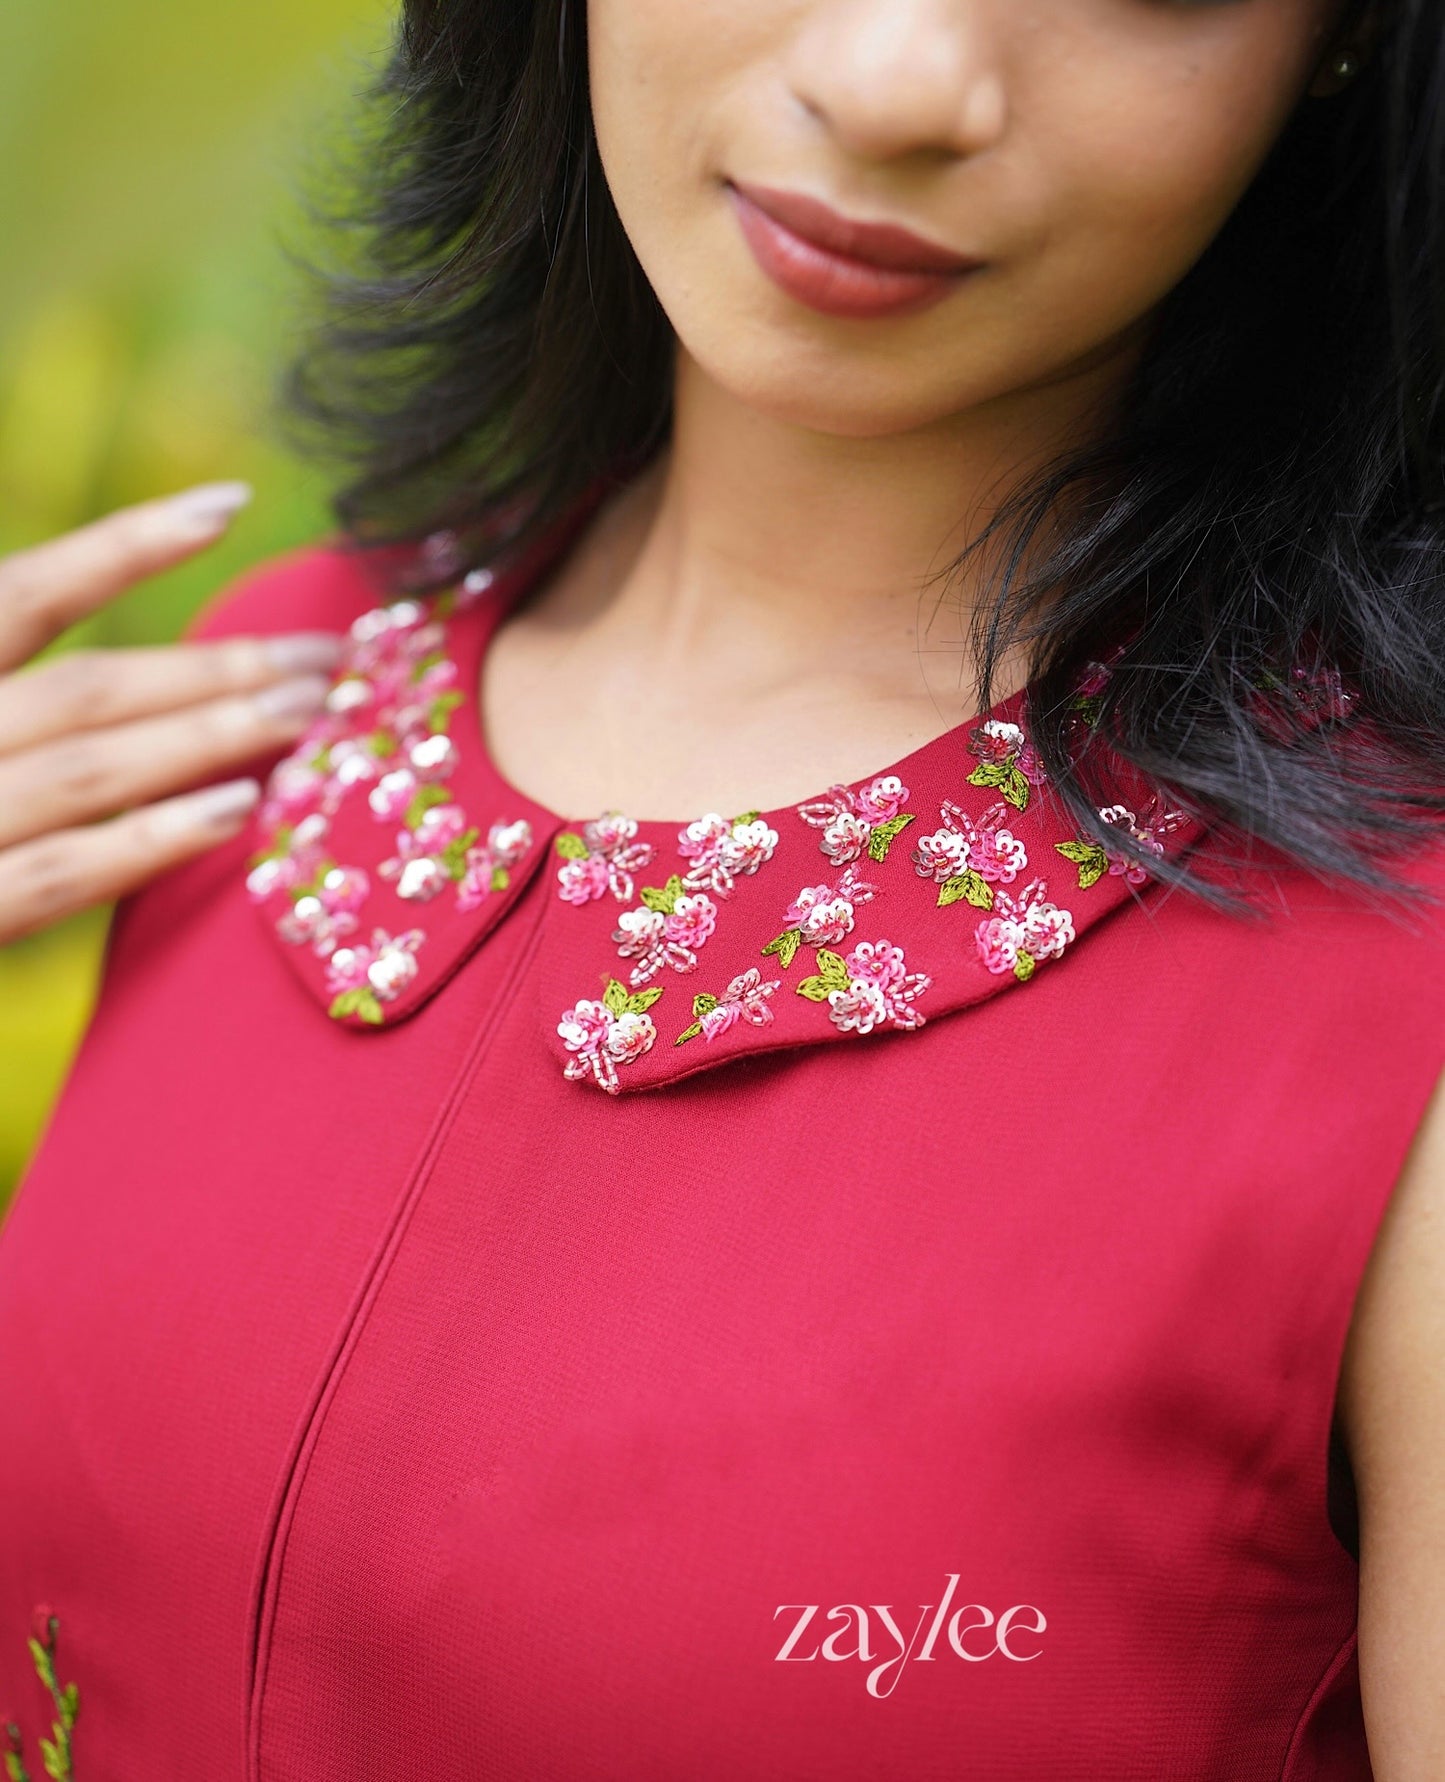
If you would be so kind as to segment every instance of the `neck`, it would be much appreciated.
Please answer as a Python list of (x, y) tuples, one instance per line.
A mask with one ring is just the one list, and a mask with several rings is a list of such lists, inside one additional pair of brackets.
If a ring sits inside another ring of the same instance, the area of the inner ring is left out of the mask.
[(938, 653), (957, 699), (959, 649), (977, 596), (968, 576), (946, 587), (937, 578), (1018, 482), (1092, 425), (1128, 369), (1122, 354), (1066, 378), (915, 427), (862, 438), (821, 432), (753, 408), (723, 388), (679, 345), (672, 439), (630, 492), (622, 527), (631, 541), (627, 565), (608, 602), (613, 617), (647, 636), (653, 674), (682, 675), (742, 652), (797, 673), (862, 678), (899, 697), (919, 692), (919, 657)]

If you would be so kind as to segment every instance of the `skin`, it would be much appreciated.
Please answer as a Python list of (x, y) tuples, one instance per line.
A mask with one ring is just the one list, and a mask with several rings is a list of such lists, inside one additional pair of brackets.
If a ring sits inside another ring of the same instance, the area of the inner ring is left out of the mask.
[[(650, 820), (795, 803), (836, 780), (858, 780), (971, 716), (963, 646), (973, 590), (932, 580), (1018, 474), (1107, 417), (1159, 301), (1213, 238), (1296, 103), (1329, 99), (1340, 42), (1367, 54), (1370, 27), (1320, 0), (589, 0), (590, 83), (605, 174), (629, 237), (676, 331), (676, 427), (665, 451), (597, 514), (564, 561), (495, 637), (481, 689), (492, 751), (505, 774), (546, 806), (576, 817), (615, 807)], [(14, 672), (61, 630), (150, 572), (202, 548), (225, 528), (153, 503), (0, 565), (0, 941), (123, 891), (237, 829), (245, 809), (216, 826), (184, 820), (187, 799), (162, 796), (298, 733), (314, 704), (284, 722), (257, 713), (249, 694), (281, 673), (256, 639), (93, 654), (75, 670), (61, 660)], [(1360, 1657), (1363, 1697), (1376, 1782), (1436, 1782), (1445, 1761), (1445, 1294), (1445, 1086), (1426, 1115), (1381, 1229), (1349, 1330), (1338, 1405), (1361, 1492)], [(723, 174), (810, 191), (853, 216), (896, 221), (990, 265), (931, 311), (883, 320), (828, 319), (788, 298), (761, 273), (743, 243), (720, 182)]]

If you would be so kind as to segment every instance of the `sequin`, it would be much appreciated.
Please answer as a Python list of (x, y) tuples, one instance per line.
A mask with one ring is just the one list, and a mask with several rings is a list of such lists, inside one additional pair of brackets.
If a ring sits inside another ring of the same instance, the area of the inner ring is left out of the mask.
[(844, 865), (861, 857), (865, 851), (878, 864), (886, 860), (893, 839), (915, 816), (902, 810), (910, 794), (896, 774), (877, 776), (858, 792), (840, 784), (833, 786), (825, 798), (798, 805), (797, 812), (804, 822), (821, 830), (820, 848), (833, 865)]
[(956, 803), (946, 802), (940, 807), (941, 828), (920, 840), (912, 855), (917, 874), (938, 884), (938, 906), (942, 908), (964, 899), (983, 910), (993, 908), (995, 883), (1010, 884), (1028, 864), (1025, 845), (1005, 826), (1010, 806), (1000, 799), (975, 820)]

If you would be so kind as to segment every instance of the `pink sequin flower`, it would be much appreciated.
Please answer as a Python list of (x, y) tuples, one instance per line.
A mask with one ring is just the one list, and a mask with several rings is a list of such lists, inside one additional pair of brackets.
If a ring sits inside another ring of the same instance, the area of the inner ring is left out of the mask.
[(1015, 896), (1005, 891), (996, 892), (993, 913), (979, 922), (974, 935), (979, 956), (990, 971), (997, 973), (1012, 971), (1020, 978), (1030, 977), (1038, 963), (1060, 956), (1074, 935), (1072, 914), (1048, 900), (1045, 880), (1036, 877)]
[(989, 883), (1011, 883), (1028, 864), (1024, 844), (1005, 826), (1010, 806), (1002, 799), (993, 804), (976, 820), (955, 803), (945, 801), (940, 808), (941, 828), (921, 839), (911, 855), (918, 875), (942, 885), (974, 873)]
[(925, 1018), (915, 1005), (918, 999), (930, 986), (932, 979), (926, 974), (908, 972), (903, 949), (883, 940), (859, 943), (842, 962), (845, 979), (827, 992), (830, 1020), (841, 1030), (865, 1034), (880, 1026), (914, 1030), (924, 1024)]
[(618, 1068), (635, 1062), (651, 1048), (656, 1038), (655, 1024), (643, 1005), (647, 996), (656, 996), (656, 990), (636, 998), (627, 998), (615, 980), (611, 981), (604, 1000), (581, 999), (565, 1012), (556, 1029), (567, 1051), (573, 1054), (563, 1069), (568, 1079), (590, 1079), (611, 1095), (619, 1091)]
[(629, 903), (634, 895), (634, 875), (650, 863), (654, 852), (651, 842), (637, 840), (638, 822), (614, 811), (586, 823), (579, 834), (564, 831), (554, 844), (563, 864), (557, 869), (558, 895), (563, 901), (579, 906), (609, 893), (619, 902)]
[(707, 1042), (719, 1037), (741, 1021), (760, 1027), (771, 1023), (775, 1017), (769, 1000), (780, 987), (780, 980), (764, 981), (759, 970), (753, 967), (732, 979), (720, 997), (704, 993), (695, 997), (693, 1004), (694, 1022), (678, 1038), (676, 1043), (680, 1044), (700, 1034)]
[(716, 813), (708, 813), (679, 831), (679, 853), (692, 864), (682, 878), (683, 885), (690, 891), (708, 891), (725, 898), (732, 894), (737, 877), (753, 874), (772, 857), (779, 839), (776, 831), (754, 813), (729, 820)]
[(856, 792), (843, 784), (833, 785), (825, 798), (798, 805), (797, 812), (804, 822), (822, 831), (819, 847), (832, 864), (843, 865), (858, 859), (866, 851), (871, 859), (882, 863), (894, 836), (913, 818), (901, 811), (910, 794), (897, 775), (880, 775)]

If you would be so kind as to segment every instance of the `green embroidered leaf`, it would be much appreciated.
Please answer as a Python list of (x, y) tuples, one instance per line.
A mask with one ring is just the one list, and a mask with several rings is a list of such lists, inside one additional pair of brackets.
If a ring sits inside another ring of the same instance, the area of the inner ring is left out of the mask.
[(757, 821), (761, 813), (757, 810), (750, 810), (734, 817), (730, 820), (733, 826), (748, 824)]
[(410, 678), (413, 683), (419, 681), (428, 669), (445, 660), (445, 654), (439, 649), (434, 649), (415, 661), (412, 668)]
[(490, 889), (494, 892), (504, 891), (510, 883), (510, 873), (506, 867), (499, 865), (493, 868), (490, 878)]
[(785, 970), (791, 965), (801, 943), (801, 932), (797, 929), (788, 929), (761, 948), (762, 955), (776, 955)]
[(977, 870), (970, 869), (961, 874), (950, 877), (941, 884), (938, 895), (938, 907), (945, 907), (964, 899), (976, 907), (987, 910), (993, 909), (994, 897), (992, 888)]
[(276, 829), (272, 845), (251, 855), (246, 862), (248, 868), (253, 868), (269, 860), (283, 858), (289, 853), (291, 840), (295, 825), (283, 824)]
[[(5, 1752), (4, 1757), (7, 1782), (31, 1782), (19, 1753), (13, 1749)], [(11, 1736), (18, 1737), (18, 1727)]]
[(464, 876), (466, 869), (466, 854), (476, 841), (480, 830), (473, 826), (447, 843), (439, 858), (444, 869), (450, 878), (457, 881)]
[(70, 1782), (71, 1768), (68, 1758), (58, 1741), (54, 1742), (41, 1736), (38, 1741), (46, 1774), (54, 1782)]
[(637, 1014), (645, 1013), (664, 993), (664, 986), (654, 986), (636, 992), (628, 996), (623, 1012)]
[[(695, 1017), (699, 1017), (714, 1010), (719, 1004), (719, 998), (709, 993), (699, 993), (693, 998), (692, 1012)], [(675, 1043), (680, 1044), (702, 1033), (703, 1029), (701, 1019), (696, 1020), (678, 1036)]]
[(1001, 783), (1001, 789), (1006, 800), (1022, 811), (1028, 807), (1031, 788), (1027, 777), (1016, 767), (1010, 766), (1006, 772), (1006, 776)]
[(869, 857), (880, 864), (886, 860), (893, 839), (914, 819), (915, 813), (898, 814), (873, 828), (868, 844)]
[(968, 782), (976, 786), (998, 789), (1003, 787), (1011, 770), (1009, 764), (983, 761), (968, 775)]
[(1107, 870), (1107, 855), (1101, 845), (1080, 839), (1055, 844), (1056, 850), (1078, 866), (1078, 885), (1080, 889), (1087, 889), (1093, 886)]
[(1102, 702), (1099, 695), (1078, 695), (1072, 702), (1072, 707), (1082, 718), (1085, 724), (1091, 729), (1097, 728), (1101, 713)]
[(441, 786), (429, 783), (418, 787), (409, 802), (403, 819), (406, 827), (415, 829), (428, 809), (438, 804), (449, 802), (449, 795)]
[(78, 1709), (78, 1685), (72, 1682), (64, 1686), (60, 1694), (59, 1705), (62, 1719), (68, 1729), (73, 1727)]
[(37, 1675), (48, 1690), (53, 1692), (57, 1686), (55, 1674), (50, 1654), (39, 1640), (31, 1636), (27, 1641)]
[(330, 770), (330, 744), (325, 744), (307, 759), (306, 765), (318, 772), (324, 773)]
[(431, 702), (428, 709), (428, 726), (433, 733), (445, 732), (448, 728), (450, 713), (463, 701), (464, 695), (458, 690), (450, 690), (437, 695)]
[(625, 986), (614, 978), (609, 977), (602, 999), (605, 1008), (615, 1017), (627, 1012), (629, 996)]
[(393, 731), (382, 727), (370, 733), (362, 739), (364, 747), (378, 759), (383, 759), (395, 753), (399, 745), (399, 740)]
[(674, 874), (668, 878), (665, 888), (643, 887), (639, 894), (643, 903), (651, 910), (665, 914), (672, 914), (679, 897), (683, 894), (683, 887), (680, 875)]
[(828, 949), (819, 947), (815, 951), (815, 958), (818, 969), (817, 975), (805, 979), (797, 985), (797, 993), (808, 999), (821, 1002), (833, 991), (846, 989), (848, 981), (847, 967), (842, 957)]
[(1036, 962), (1032, 955), (1021, 951), (1016, 958), (1013, 970), (1017, 979), (1026, 982), (1031, 978), (1036, 968)]
[(384, 1023), (384, 1014), (374, 990), (369, 986), (358, 986), (339, 993), (328, 1007), (330, 1017), (339, 1019), (354, 1013), (367, 1024), (379, 1025)]
[(554, 843), (557, 854), (564, 859), (579, 859), (586, 858), (590, 851), (582, 837), (574, 832), (564, 831), (557, 836)]

